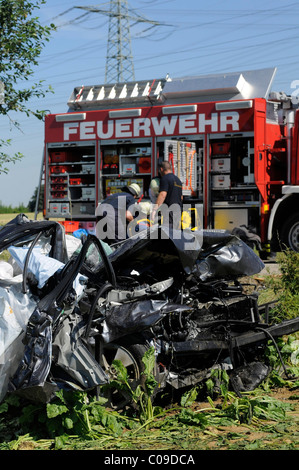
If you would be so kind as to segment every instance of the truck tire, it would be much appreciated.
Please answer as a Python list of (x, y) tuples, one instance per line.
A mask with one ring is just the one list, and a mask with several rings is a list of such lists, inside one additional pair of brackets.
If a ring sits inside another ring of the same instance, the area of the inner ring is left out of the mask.
[(287, 219), (282, 228), (281, 232), (281, 236), (282, 248), (285, 246), (296, 252), (299, 252), (299, 213), (295, 213)]

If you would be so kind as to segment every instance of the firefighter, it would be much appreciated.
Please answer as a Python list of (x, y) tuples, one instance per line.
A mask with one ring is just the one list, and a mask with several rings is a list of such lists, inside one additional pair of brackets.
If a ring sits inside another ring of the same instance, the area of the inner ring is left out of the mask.
[(149, 188), (149, 196), (152, 204), (156, 203), (157, 198), (159, 193), (160, 183), (160, 178), (158, 177), (156, 177), (151, 180)]
[(170, 163), (167, 161), (163, 161), (158, 169), (161, 176), (160, 182), (159, 193), (156, 202), (153, 207), (151, 218), (153, 220), (155, 219), (156, 213), (159, 209), (163, 218), (163, 223), (171, 228), (177, 229), (181, 229), (181, 224), (182, 202), (183, 198), (182, 193), (182, 182), (172, 171)]
[(96, 234), (99, 239), (111, 245), (128, 238), (127, 227), (130, 222), (134, 219), (136, 211), (136, 203), (141, 193), (141, 189), (139, 185), (135, 183), (133, 183), (128, 186), (123, 187), (121, 191), (110, 195), (103, 201), (99, 204), (96, 210)]

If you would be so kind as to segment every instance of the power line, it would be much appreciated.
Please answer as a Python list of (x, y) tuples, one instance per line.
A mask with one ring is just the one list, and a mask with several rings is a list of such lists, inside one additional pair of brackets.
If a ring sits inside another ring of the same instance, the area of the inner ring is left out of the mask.
[(131, 45), (130, 21), (134, 25), (140, 23), (149, 23), (153, 27), (163, 25), (160, 22), (148, 19), (136, 13), (136, 11), (129, 9), (127, 0), (110, 0), (110, 9), (108, 10), (91, 6), (78, 6), (74, 7), (84, 10), (88, 12), (104, 14), (109, 17), (108, 39), (106, 60), (105, 79), (105, 83), (125, 82), (135, 80), (135, 76)]

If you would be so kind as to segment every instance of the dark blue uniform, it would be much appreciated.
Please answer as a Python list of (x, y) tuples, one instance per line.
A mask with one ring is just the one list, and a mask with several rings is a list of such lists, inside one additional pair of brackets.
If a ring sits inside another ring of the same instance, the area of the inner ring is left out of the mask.
[(131, 207), (132, 216), (134, 211), (133, 208), (136, 202), (135, 198), (132, 194), (125, 192), (119, 192), (121, 193), (116, 193), (109, 196), (99, 205), (96, 211), (96, 217), (97, 227), (96, 229), (97, 237), (108, 244), (112, 244), (125, 239), (128, 238), (127, 232), (126, 211)]
[[(169, 211), (169, 226), (175, 228), (180, 228), (181, 226), (179, 220), (182, 209), (182, 182), (177, 176), (172, 173), (168, 173), (162, 176), (160, 182), (160, 191), (166, 191), (167, 193), (164, 203), (169, 207), (172, 206), (175, 212)], [(175, 218), (174, 214), (180, 214), (176, 216)]]

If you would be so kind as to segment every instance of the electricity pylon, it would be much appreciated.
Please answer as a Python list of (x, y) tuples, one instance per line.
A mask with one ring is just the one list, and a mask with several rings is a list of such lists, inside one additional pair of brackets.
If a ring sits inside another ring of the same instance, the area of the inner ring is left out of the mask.
[(107, 50), (105, 76), (105, 83), (126, 82), (135, 80), (135, 75), (131, 47), (130, 21), (137, 23), (149, 23), (154, 26), (161, 25), (161, 23), (147, 19), (135, 13), (131, 14), (128, 13), (128, 4), (127, 0), (110, 0), (110, 9), (106, 10), (92, 6), (80, 6), (74, 7), (86, 10), (90, 12), (96, 12), (109, 16), (109, 24)]

